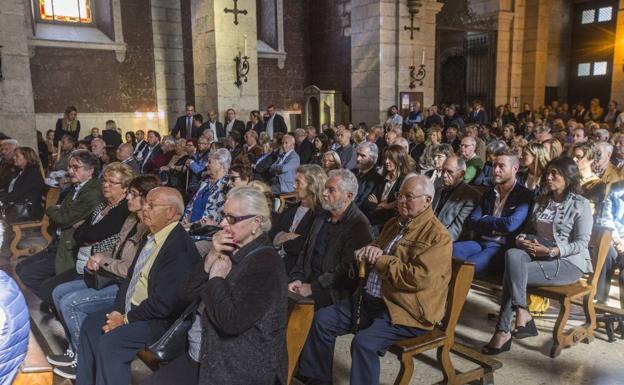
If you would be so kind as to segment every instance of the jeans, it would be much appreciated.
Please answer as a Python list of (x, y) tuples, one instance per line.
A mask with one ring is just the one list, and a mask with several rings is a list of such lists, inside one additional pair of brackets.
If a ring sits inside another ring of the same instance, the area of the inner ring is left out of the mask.
[(624, 274), (622, 270), (624, 266), (624, 255), (619, 255), (613, 246), (610, 246), (598, 283), (596, 297), (597, 301), (601, 303), (606, 303), (608, 299), (612, 279), (614, 271), (617, 267), (621, 271), (618, 279), (620, 290), (620, 304), (621, 308), (624, 308)]
[(85, 281), (81, 279), (65, 283), (58, 286), (54, 289), (52, 295), (55, 307), (60, 315), (70, 346), (74, 352), (78, 352), (80, 331), (83, 321), (88, 315), (101, 310), (109, 308), (113, 305), (118, 291), (118, 286), (114, 284), (106, 287), (100, 290), (91, 289), (86, 286)]
[(475, 276), (481, 276), (488, 272), (502, 272), (502, 264), (499, 257), (504, 246), (499, 243), (485, 240), (478, 241), (469, 241), (453, 242), (453, 257), (459, 259), (470, 262), (475, 263)]
[(527, 309), (526, 296), (526, 290), (528, 286), (559, 286), (571, 284), (577, 282), (582, 276), (581, 270), (564, 258), (550, 261), (534, 261), (524, 250), (513, 248), (505, 252), (505, 269), (503, 281), (503, 291), (499, 318), (496, 331), (510, 332), (514, 310), (519, 307)]

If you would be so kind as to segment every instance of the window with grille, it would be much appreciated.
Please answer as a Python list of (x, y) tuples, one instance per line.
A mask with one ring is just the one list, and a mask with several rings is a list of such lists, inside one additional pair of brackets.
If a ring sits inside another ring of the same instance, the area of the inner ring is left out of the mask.
[(592, 63), (581, 63), (578, 65), (577, 76), (581, 77), (584, 76), (589, 76), (591, 72), (590, 70), (591, 64)]
[(38, 0), (39, 4), (39, 18), (44, 21), (79, 24), (88, 24), (93, 23), (92, 10), (92, 0)]
[(593, 9), (589, 9), (587, 10), (583, 10), (582, 13), (581, 20), (581, 24), (589, 24), (594, 22), (595, 18), (595, 10)]
[(593, 71), (593, 75), (595, 76), (606, 75), (607, 73), (607, 63), (606, 61), (603, 61), (599, 62), (595, 62), (594, 64)]
[(598, 22), (603, 22), (610, 21), (612, 18), (612, 7), (604, 7), (598, 9)]

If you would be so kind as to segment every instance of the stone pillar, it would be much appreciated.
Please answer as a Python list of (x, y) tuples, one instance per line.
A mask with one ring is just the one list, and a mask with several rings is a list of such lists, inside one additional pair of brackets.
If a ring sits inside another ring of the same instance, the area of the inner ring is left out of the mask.
[[(389, 0), (351, 0), (351, 11), (352, 115), (352, 121), (363, 121), (369, 124), (377, 124), (386, 120), (388, 107), (399, 103), (400, 92), (424, 92), (424, 106), (432, 104), (434, 99), (436, 16), (443, 4), (430, 0), (424, 0), (423, 5), (414, 19), (414, 26), (421, 29), (414, 32), (414, 39), (410, 40), (410, 32), (405, 30), (403, 26), (410, 26), (410, 16), (406, 3)], [(409, 66), (414, 63), (417, 68), (421, 63), (423, 48), (425, 52), (425, 66), (427, 74), (421, 87), (417, 82), (416, 89), (409, 89)]]
[(550, 12), (550, 8), (548, 0), (526, 0), (526, 10), (524, 40), (524, 56), (522, 82), (522, 93), (520, 103), (526, 102), (530, 103), (533, 108), (543, 104), (546, 82)]
[(173, 127), (178, 116), (184, 113), (185, 101), (184, 63), (181, 18), (180, 1), (162, 0), (151, 0), (151, 7), (154, 50), (156, 94), (158, 114), (158, 128), (162, 133), (168, 132), (168, 128)]
[[(225, 8), (231, 9), (235, 6), (233, 0), (191, 0), (191, 9), (195, 97), (195, 102), (197, 110), (203, 113), (213, 110), (218, 111), (219, 118), (222, 122), (226, 109), (231, 108), (236, 109), (238, 119), (246, 121), (250, 111), (258, 108), (258, 61), (256, 49), (257, 35), (256, 10), (256, 2), (252, 0), (238, 0), (238, 10), (247, 10), (247, 15), (239, 14), (238, 19), (239, 25), (234, 25), (234, 14), (224, 12)], [(249, 59), (250, 69), (247, 75), (247, 81), (240, 88), (235, 85), (236, 75), (234, 60), (239, 51), (244, 55), (245, 35), (247, 36), (247, 55)]]
[(21, 145), (37, 149), (35, 131), (35, 122), (34, 105), (27, 39), (28, 34), (25, 28), (25, 8), (23, 0), (4, 0), (0, 14), (0, 46), (3, 46), (0, 51), (3, 78), (0, 82), (0, 120), (2, 124), (0, 131), (13, 138), (17, 139)]
[(620, 0), (618, 9), (616, 11), (614, 16), (617, 17), (617, 21), (615, 37), (615, 47), (613, 61), (613, 71), (611, 89), (611, 99), (618, 101), (621, 110), (622, 103), (624, 105), (624, 87), (622, 86), (624, 83), (624, 0)]
[(512, 66), (511, 62), (512, 56), (512, 43), (514, 16), (513, 12), (507, 11), (500, 11), (498, 15), (497, 45), (496, 56), (496, 73), (494, 103), (496, 105), (504, 104), (512, 102), (511, 95), (511, 74)]

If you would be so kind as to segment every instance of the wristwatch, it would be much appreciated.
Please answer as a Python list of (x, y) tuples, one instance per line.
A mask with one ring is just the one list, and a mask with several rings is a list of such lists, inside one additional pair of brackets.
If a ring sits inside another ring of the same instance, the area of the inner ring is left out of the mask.
[(548, 251), (548, 255), (549, 257), (555, 259), (557, 255), (556, 256), (555, 248), (549, 248)]

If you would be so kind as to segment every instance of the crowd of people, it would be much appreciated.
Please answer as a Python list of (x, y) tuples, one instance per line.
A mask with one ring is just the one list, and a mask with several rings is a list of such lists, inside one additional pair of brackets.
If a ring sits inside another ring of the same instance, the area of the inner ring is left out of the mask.
[[(60, 189), (59, 201), (44, 210), (55, 230), (55, 241), (44, 251), (21, 260), (15, 268), (21, 282), (42, 300), (42, 310), (51, 312), (63, 324), (68, 344), (67, 352), (48, 356), (56, 374), (83, 384), (130, 384), (130, 364), (138, 351), (157, 342), (179, 317), (188, 313), (192, 324), (185, 336), (185, 351), (144, 380), (142, 384), (284, 384), (288, 365), (285, 341), (288, 291), (314, 299), (314, 322), (300, 358), (297, 374), (306, 384), (331, 384), (335, 338), (353, 332), (351, 384), (378, 384), (380, 358), (393, 342), (432, 330), (444, 317), (452, 257), (475, 263), (476, 276), (495, 274), (505, 278), (500, 314), (493, 337), (482, 346), (484, 354), (498, 354), (510, 349), (511, 341), (537, 335), (526, 295), (526, 286), (570, 284), (593, 270), (588, 244), (594, 224), (613, 228), (613, 240), (595, 300), (606, 303), (613, 273), (624, 265), (624, 117), (613, 100), (605, 110), (595, 98), (587, 110), (581, 102), (571, 107), (557, 101), (534, 110), (527, 103), (516, 116), (508, 106), (500, 106), (490, 116), (478, 100), (462, 116), (454, 106), (431, 106), (425, 111), (415, 102), (405, 117), (392, 105), (387, 121), (369, 128), (364, 123), (298, 128), (289, 133), (283, 118), (270, 105), (265, 112), (252, 111), (246, 124), (229, 108), (223, 123), (212, 110), (205, 121), (190, 103), (167, 136), (153, 130), (122, 133), (112, 120), (82, 139), (76, 108), (69, 107), (54, 129), (39, 137), (38, 152), (7, 137), (0, 143), (0, 198), (5, 219), (9, 223), (44, 216), (43, 194), (50, 188)], [(367, 265), (366, 285), (358, 286), (357, 273), (360, 262)]]

